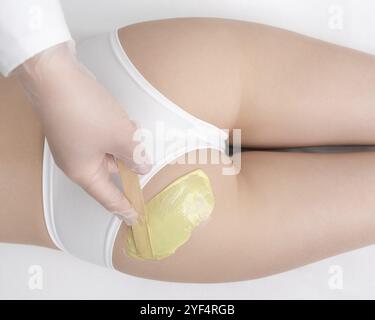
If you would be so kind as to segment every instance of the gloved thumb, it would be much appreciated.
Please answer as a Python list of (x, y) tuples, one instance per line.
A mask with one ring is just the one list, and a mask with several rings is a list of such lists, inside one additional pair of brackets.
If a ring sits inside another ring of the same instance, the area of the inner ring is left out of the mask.
[(131, 225), (136, 222), (138, 215), (125, 196), (117, 187), (113, 182), (111, 176), (111, 171), (113, 171), (114, 161), (113, 157), (110, 155), (106, 155), (101, 165), (93, 176), (85, 178), (85, 177), (76, 182), (89, 194), (94, 198), (105, 208), (110, 212), (121, 218), (126, 224)]

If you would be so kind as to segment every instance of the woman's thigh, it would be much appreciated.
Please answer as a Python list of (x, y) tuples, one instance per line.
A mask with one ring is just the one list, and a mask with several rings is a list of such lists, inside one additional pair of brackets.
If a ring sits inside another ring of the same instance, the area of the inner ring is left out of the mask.
[(115, 268), (123, 272), (142, 277), (170, 281), (203, 282), (218, 282), (244, 280), (265, 276), (284, 271), (337, 254), (374, 243), (375, 239), (375, 222), (373, 210), (375, 206), (375, 171), (373, 167), (375, 153), (337, 153), (321, 154), (270, 152), (247, 152), (242, 154), (242, 169), (238, 175), (226, 176), (222, 174), (223, 165), (170, 165), (161, 170), (149, 183), (144, 190), (147, 200), (172, 181), (188, 172), (197, 168), (204, 170), (210, 179), (216, 202), (210, 219), (195, 230), (187, 243), (177, 249), (176, 253), (160, 261), (138, 260), (128, 257), (124, 251), (128, 229), (122, 224), (115, 243), (113, 261)]
[(140, 23), (123, 28), (119, 32), (121, 42), (130, 58), (143, 75), (158, 89), (177, 104), (193, 114), (220, 127), (229, 129), (238, 128), (242, 130), (242, 143), (248, 147), (273, 147), (354, 144), (375, 144), (375, 127), (372, 120), (375, 116), (375, 60), (374, 56), (314, 39), (281, 29), (248, 22), (207, 18), (183, 18)]
[(6, 242), (30, 244), (52, 247), (54, 246), (49, 237), (44, 221), (42, 199), (42, 159), (44, 138), (40, 124), (33, 113), (31, 106), (17, 83), (12, 79), (5, 79), (0, 77), (0, 148), (1, 152), (0, 163), (0, 242)]

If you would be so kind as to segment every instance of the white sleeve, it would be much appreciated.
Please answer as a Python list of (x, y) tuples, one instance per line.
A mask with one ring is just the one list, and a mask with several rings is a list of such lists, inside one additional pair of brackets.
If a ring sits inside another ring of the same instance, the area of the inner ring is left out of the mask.
[(0, 72), (6, 77), (11, 71), (31, 57), (48, 48), (71, 39), (70, 33), (65, 21), (62, 9), (58, 0), (0, 0)]

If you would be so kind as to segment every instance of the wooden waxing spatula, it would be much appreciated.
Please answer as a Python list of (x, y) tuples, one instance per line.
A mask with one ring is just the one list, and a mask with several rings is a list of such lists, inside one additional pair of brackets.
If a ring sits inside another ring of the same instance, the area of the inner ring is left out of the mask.
[(137, 222), (131, 226), (131, 230), (133, 234), (136, 249), (140, 255), (146, 257), (151, 258), (153, 257), (153, 253), (151, 245), (150, 237), (147, 218), (146, 211), (142, 189), (141, 189), (138, 175), (126, 167), (122, 160), (117, 160), (118, 165), (121, 179), (125, 196), (129, 201), (135, 210), (138, 212), (139, 216)]

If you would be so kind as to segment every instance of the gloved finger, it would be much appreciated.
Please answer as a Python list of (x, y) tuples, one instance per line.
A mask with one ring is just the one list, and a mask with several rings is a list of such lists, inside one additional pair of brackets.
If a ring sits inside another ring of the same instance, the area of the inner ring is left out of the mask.
[(113, 182), (105, 160), (94, 175), (88, 178), (86, 183), (85, 179), (78, 182), (82, 187), (85, 191), (93, 197), (110, 212), (120, 217), (126, 224), (131, 225), (137, 220), (138, 214), (131, 206), (129, 202), (124, 195), (116, 186)]

